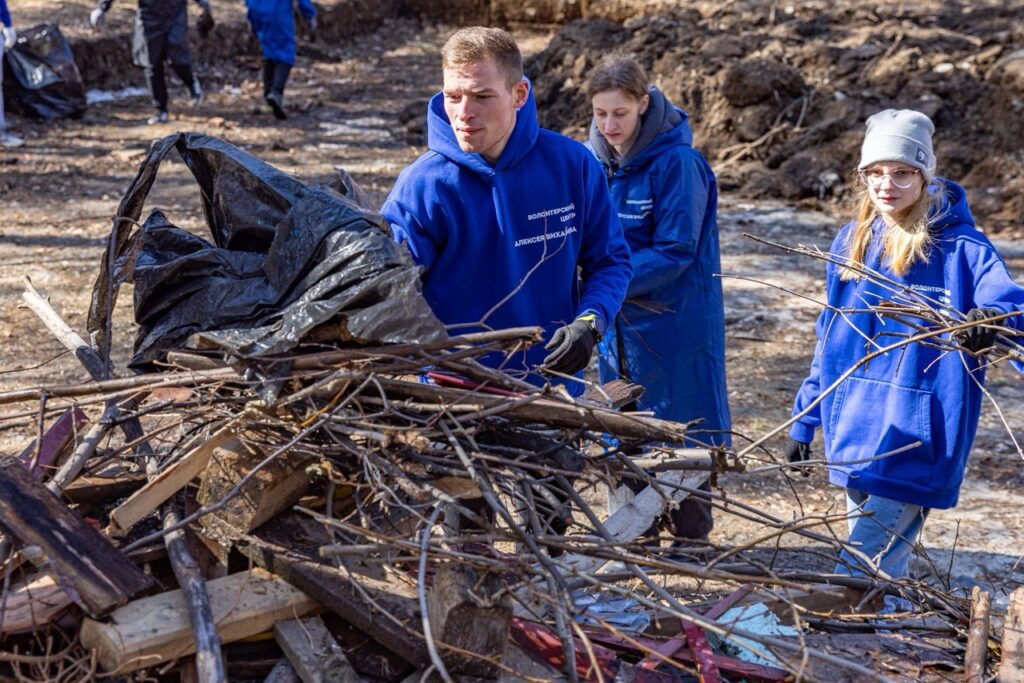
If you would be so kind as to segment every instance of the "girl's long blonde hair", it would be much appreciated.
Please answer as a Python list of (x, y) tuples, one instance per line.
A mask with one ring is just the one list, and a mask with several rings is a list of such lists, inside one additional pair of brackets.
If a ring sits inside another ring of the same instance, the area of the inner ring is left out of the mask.
[[(931, 216), (932, 209), (940, 201), (942, 194), (941, 185), (931, 193), (926, 183), (917, 201), (896, 217), (893, 226), (883, 225), (882, 263), (898, 276), (904, 276), (914, 263), (928, 261), (934, 240), (931, 228), (935, 217)], [(856, 222), (849, 236), (846, 252), (848, 261), (853, 265), (863, 265), (873, 235), (872, 226), (880, 215), (870, 196), (868, 189), (863, 187), (857, 198), (858, 207)], [(862, 276), (852, 268), (841, 268), (839, 279), (849, 281)]]

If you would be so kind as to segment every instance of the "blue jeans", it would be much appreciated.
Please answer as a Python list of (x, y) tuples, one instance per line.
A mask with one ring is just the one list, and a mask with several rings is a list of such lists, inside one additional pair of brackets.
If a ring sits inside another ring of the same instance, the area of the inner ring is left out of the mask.
[(880, 573), (896, 579), (908, 576), (908, 565), (911, 554), (930, 509), (851, 489), (846, 489), (849, 534), (848, 541), (855, 551), (843, 549), (835, 569), (835, 573), (859, 576)]

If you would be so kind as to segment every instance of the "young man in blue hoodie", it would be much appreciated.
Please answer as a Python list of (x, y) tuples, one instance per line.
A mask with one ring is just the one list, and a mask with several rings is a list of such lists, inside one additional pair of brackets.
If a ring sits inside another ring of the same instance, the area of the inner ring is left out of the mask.
[[(476, 27), (459, 30), (442, 48), (444, 87), (428, 104), (428, 151), (402, 172), (380, 211), (391, 224), (396, 239), (408, 245), (415, 261), (423, 267), (424, 294), (438, 317), (454, 332), (541, 325), (548, 344), (531, 348), (512, 357), (487, 360), (538, 385), (544, 381), (541, 368), (558, 375), (575, 375), (584, 369), (608, 322), (617, 315), (632, 273), (630, 254), (600, 166), (582, 144), (539, 127), (529, 82), (523, 76), (521, 55), (512, 36), (499, 29)], [(570, 381), (569, 390), (579, 394), (580, 384)]]

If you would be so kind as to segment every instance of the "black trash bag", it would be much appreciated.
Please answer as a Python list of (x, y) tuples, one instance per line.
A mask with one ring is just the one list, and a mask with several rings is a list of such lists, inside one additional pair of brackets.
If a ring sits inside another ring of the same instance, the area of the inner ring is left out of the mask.
[(4, 101), (11, 104), (13, 109), (25, 116), (45, 120), (66, 117), (79, 118), (87, 108), (85, 89), (69, 44), (56, 24), (44, 24), (19, 31), (17, 40), (4, 56)]
[[(324, 185), (311, 187), (219, 139), (195, 133), (179, 133), (155, 142), (120, 204), (92, 297), (87, 327), (104, 359), (109, 357), (111, 314), (120, 284), (134, 282), (135, 314), (139, 329), (131, 366), (139, 370), (164, 357), (169, 349), (218, 347), (234, 358), (250, 358), (289, 351), (306, 338), (351, 344), (426, 343), (444, 339), (447, 334), (422, 295), (419, 274), (406, 249), (393, 241), (383, 219), (339, 192), (356, 192), (350, 178), (342, 171), (334, 187)], [(198, 181), (204, 213), (215, 244), (171, 224), (163, 213), (155, 209), (139, 230), (133, 230), (162, 161), (175, 149)]]

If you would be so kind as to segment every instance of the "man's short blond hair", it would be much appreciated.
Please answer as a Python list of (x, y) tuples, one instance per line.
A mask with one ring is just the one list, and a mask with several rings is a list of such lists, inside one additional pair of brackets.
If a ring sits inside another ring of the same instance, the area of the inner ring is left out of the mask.
[(499, 72), (503, 74), (510, 89), (514, 87), (523, 77), (523, 69), (521, 52), (512, 36), (502, 29), (477, 26), (459, 30), (448, 39), (441, 51), (443, 69), (479, 64), (490, 58), (494, 59)]

